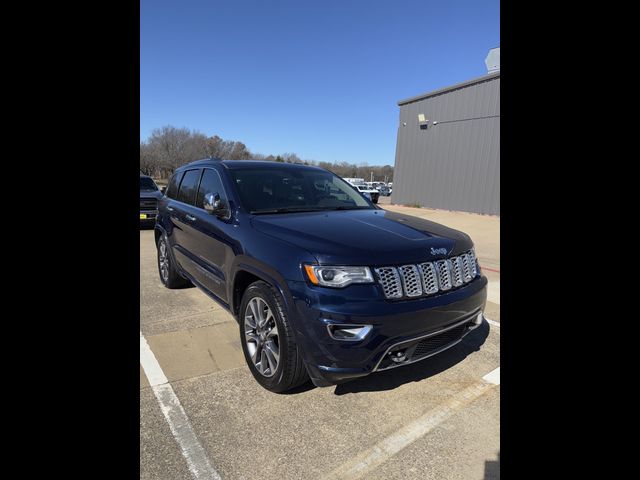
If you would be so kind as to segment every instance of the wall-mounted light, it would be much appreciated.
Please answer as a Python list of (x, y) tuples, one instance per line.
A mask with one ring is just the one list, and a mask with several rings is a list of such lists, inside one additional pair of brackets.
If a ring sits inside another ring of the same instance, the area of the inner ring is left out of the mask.
[(421, 114), (418, 114), (418, 120), (419, 128), (422, 130), (424, 130), (428, 128), (428, 124), (429, 120), (427, 119), (423, 113), (419, 113)]

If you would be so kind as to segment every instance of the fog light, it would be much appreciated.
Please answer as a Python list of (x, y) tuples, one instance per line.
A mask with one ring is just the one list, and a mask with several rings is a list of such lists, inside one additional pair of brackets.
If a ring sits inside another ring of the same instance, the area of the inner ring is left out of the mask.
[(364, 339), (372, 329), (372, 325), (345, 325), (334, 324), (326, 326), (331, 337), (337, 340), (348, 341), (358, 341)]
[(406, 353), (406, 349), (405, 349), (393, 352), (389, 352), (389, 356), (393, 362), (398, 363), (402, 363), (406, 361), (407, 360)]

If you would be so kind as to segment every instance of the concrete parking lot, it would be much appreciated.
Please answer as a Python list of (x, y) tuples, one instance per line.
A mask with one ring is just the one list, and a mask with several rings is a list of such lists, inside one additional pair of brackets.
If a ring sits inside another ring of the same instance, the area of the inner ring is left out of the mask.
[(238, 326), (233, 317), (196, 288), (165, 290), (158, 278), (153, 230), (140, 230), (140, 320), (141, 344), (140, 391), (140, 467), (142, 479), (220, 478), (225, 479), (315, 478), (428, 479), (499, 479), (499, 394), (500, 288), (499, 221), (498, 217), (388, 205), (387, 197), (380, 202), (383, 208), (429, 219), (468, 232), (474, 240), (479, 261), (490, 282), (486, 318), (491, 319), (450, 350), (415, 364), (384, 372), (335, 387), (315, 388), (310, 383), (289, 394), (274, 394), (260, 387), (244, 364)]

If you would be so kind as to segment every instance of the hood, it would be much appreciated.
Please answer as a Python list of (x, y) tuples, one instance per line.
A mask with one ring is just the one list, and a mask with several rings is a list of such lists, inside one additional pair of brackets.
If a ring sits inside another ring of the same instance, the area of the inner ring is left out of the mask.
[(140, 190), (140, 198), (154, 198), (159, 199), (163, 197), (163, 195), (160, 191), (156, 190), (155, 191), (147, 190)]
[(427, 220), (379, 209), (381, 210), (353, 210), (303, 213), (273, 214), (256, 216), (251, 219), (252, 227), (263, 233), (303, 248), (313, 254), (321, 264), (355, 265), (389, 265), (432, 261), (461, 253), (472, 248), (473, 244), (469, 236), (461, 232)]

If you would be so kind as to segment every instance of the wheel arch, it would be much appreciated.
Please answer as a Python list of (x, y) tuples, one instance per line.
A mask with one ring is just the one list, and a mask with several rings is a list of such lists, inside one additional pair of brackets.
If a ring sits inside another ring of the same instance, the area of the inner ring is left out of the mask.
[(263, 281), (276, 289), (282, 298), (286, 311), (290, 313), (290, 294), (283, 279), (278, 279), (263, 270), (252, 265), (244, 264), (239, 264), (233, 277), (229, 298), (230, 312), (237, 318), (239, 318), (239, 311), (244, 293), (249, 286), (256, 281)]
[(155, 245), (157, 246), (160, 238), (165, 232), (163, 228), (159, 225), (157, 223), (154, 227), (154, 237)]

